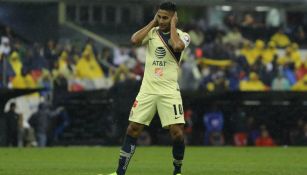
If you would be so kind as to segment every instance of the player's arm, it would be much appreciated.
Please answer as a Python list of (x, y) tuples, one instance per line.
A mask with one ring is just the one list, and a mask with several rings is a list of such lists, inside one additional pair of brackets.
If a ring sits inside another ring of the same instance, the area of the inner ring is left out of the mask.
[(154, 19), (148, 24), (144, 27), (136, 32), (131, 36), (131, 43), (136, 46), (137, 46), (141, 45), (143, 40), (147, 35), (148, 33), (152, 28), (157, 26), (158, 24), (157, 18), (156, 16), (158, 15), (155, 15)]
[(172, 47), (173, 48), (175, 52), (180, 52), (184, 50), (185, 49), (185, 45), (178, 35), (176, 25), (178, 20), (177, 13), (178, 12), (175, 12), (171, 20), (170, 31), (171, 35)]

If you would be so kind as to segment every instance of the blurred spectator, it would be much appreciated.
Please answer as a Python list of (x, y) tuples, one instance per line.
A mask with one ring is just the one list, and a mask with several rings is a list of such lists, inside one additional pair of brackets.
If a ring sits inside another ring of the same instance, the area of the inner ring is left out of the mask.
[(15, 147), (21, 145), (22, 139), (22, 130), (23, 126), (22, 122), (23, 120), (22, 115), (17, 113), (16, 110), (16, 104), (13, 102), (10, 104), (9, 111), (5, 113), (6, 126), (7, 130), (6, 128), (7, 137), (6, 135), (7, 141), (7, 146), (13, 146)]
[(245, 39), (244, 38), (241, 33), (238, 27), (234, 27), (228, 32), (227, 33), (223, 38), (223, 43), (226, 44), (230, 44), (236, 47), (237, 47), (242, 43), (243, 43)]
[(307, 75), (305, 75), (303, 79), (299, 80), (297, 83), (292, 86), (292, 90), (295, 91), (307, 91)]
[(295, 64), (295, 68), (299, 67), (302, 63), (301, 55), (299, 49), (299, 47), (297, 43), (291, 43), (290, 47), (289, 45), (290, 49), (290, 53), (292, 62)]
[(214, 108), (212, 112), (205, 113), (203, 119), (205, 127), (205, 137), (204, 141), (205, 145), (223, 145), (224, 143), (224, 137), (222, 131), (223, 133), (224, 120), (223, 113)]
[(9, 59), (9, 61), (14, 71), (15, 75), (21, 75), (21, 70), (22, 72), (23, 65), (21, 61), (21, 57), (20, 59), (18, 52), (15, 51), (11, 53)]
[(305, 123), (301, 131), (298, 136), (298, 145), (302, 145), (306, 146), (307, 144), (307, 123)]
[(271, 41), (274, 41), (276, 43), (277, 47), (279, 47), (283, 48), (288, 46), (291, 42), (288, 36), (284, 33), (282, 28), (278, 28), (280, 29), (271, 37)]
[(53, 143), (58, 141), (60, 136), (62, 135), (64, 131), (70, 124), (70, 117), (68, 113), (63, 107), (59, 107), (58, 109), (59, 113), (54, 115), (58, 115), (55, 117), (54, 117), (52, 121), (53, 125), (49, 127), (50, 132), (48, 133), (50, 133), (48, 137), (49, 137), (49, 145), (52, 145)]
[(297, 81), (294, 70), (295, 68), (294, 69), (294, 64), (288, 63), (286, 63), (282, 68), (283, 74), (286, 78), (287, 79), (289, 80), (291, 86), (295, 84)]
[(33, 50), (33, 58), (36, 60), (32, 62), (33, 64), (32, 63), (32, 68), (30, 69), (37, 71), (44, 69), (48, 69), (50, 65), (49, 64), (49, 63), (46, 58), (44, 54), (44, 50), (43, 46), (37, 43), (34, 43), (32, 50)]
[(54, 70), (53, 68), (53, 73), (55, 76), (59, 76), (59, 74), (63, 76), (67, 79), (71, 78), (72, 74), (72, 72), (70, 66), (68, 55), (69, 54), (65, 51), (61, 51), (63, 52), (61, 53), (59, 59), (58, 57), (57, 62), (53, 63), (56, 65), (55, 68)]
[(77, 63), (75, 71), (75, 75), (78, 80), (82, 81), (80, 85), (84, 88), (89, 90), (92, 89), (97, 89), (96, 82), (101, 80), (104, 76), (103, 72), (97, 61), (93, 52), (91, 48), (89, 47), (87, 48), (86, 48), (82, 54), (82, 56)]
[(47, 43), (46, 47), (44, 49), (44, 54), (48, 62), (49, 67), (48, 68), (50, 71), (54, 65), (55, 61), (56, 63), (57, 58), (56, 43), (55, 44), (54, 40), (50, 39)]
[(6, 37), (11, 41), (13, 41), (14, 40), (16, 36), (14, 32), (13, 32), (9, 26), (5, 26), (4, 29), (3, 33), (1, 34)]
[(104, 76), (102, 71), (98, 63), (97, 62), (95, 57), (91, 49), (86, 49), (82, 54), (82, 56), (77, 63), (76, 68), (76, 76), (81, 79), (87, 79), (92, 80), (96, 78), (101, 78)]
[(285, 90), (286, 91), (291, 89), (290, 83), (289, 80), (288, 80), (284, 77), (282, 73), (280, 73), (277, 75), (278, 76), (274, 78), (272, 84), (272, 90), (283, 91)]
[(204, 33), (201, 29), (197, 28), (193, 28), (195, 29), (192, 29), (188, 32), (190, 36), (191, 40), (191, 44), (193, 44), (195, 46), (199, 46), (203, 43), (205, 38)]
[(50, 126), (50, 120), (61, 112), (62, 108), (58, 108), (56, 111), (52, 111), (49, 104), (48, 104), (44, 102), (40, 104), (39, 103), (39, 108), (37, 112), (32, 115), (29, 119), (29, 124), (30, 124), (32, 128), (34, 128), (35, 133), (37, 141), (39, 147), (45, 147), (47, 143), (47, 136), (48, 130)]
[(0, 87), (7, 87), (8, 83), (11, 78), (15, 76), (15, 73), (12, 67), (11, 66), (11, 65), (7, 60), (4, 55), (0, 53)]
[(259, 40), (256, 40), (254, 48), (252, 50), (252, 57), (249, 58), (249, 60), (247, 60), (249, 64), (250, 65), (252, 66), (253, 65), (260, 59), (262, 58), (262, 54), (264, 51), (265, 44), (263, 40), (257, 39)]
[(307, 37), (306, 39), (306, 34), (303, 27), (302, 26), (298, 26), (296, 30), (293, 32), (294, 36), (294, 41), (298, 43), (300, 45), (305, 45), (306, 47), (306, 41)]
[(257, 138), (256, 141), (255, 145), (261, 147), (266, 146), (264, 147), (275, 146), (275, 142), (274, 141), (270, 135), (267, 129), (265, 128), (263, 128), (262, 130), (261, 128), (260, 137)]
[(15, 39), (14, 43), (13, 44), (13, 49), (11, 50), (17, 51), (19, 55), (22, 59), (21, 61), (23, 61), (24, 58), (26, 54), (27, 48), (26, 50), (25, 44), (20, 41), (21, 40)]
[(253, 116), (249, 116), (247, 119), (246, 124), (247, 132), (246, 130), (247, 134), (247, 144), (250, 145), (255, 145), (256, 140), (260, 135), (258, 128), (257, 122)]
[(245, 58), (248, 64), (247, 66), (253, 64), (254, 61), (257, 61), (255, 60), (256, 56), (255, 57), (254, 52), (252, 50), (252, 43), (251, 43), (248, 41), (244, 41), (242, 45), (242, 49), (241, 47), (240, 52), (239, 54)]
[(267, 27), (271, 27), (275, 28), (280, 26), (281, 25), (283, 21), (282, 22), (282, 17), (283, 17), (279, 10), (276, 8), (272, 8), (267, 12), (266, 17), (266, 25)]
[(190, 144), (192, 140), (193, 126), (193, 112), (191, 108), (187, 108), (184, 112), (184, 116), (186, 124), (185, 125), (185, 138), (186, 136), (185, 140), (186, 144)]
[(241, 81), (239, 87), (240, 85), (240, 90), (243, 91), (265, 91), (267, 88), (263, 83), (260, 79), (259, 81), (258, 75), (254, 72), (251, 72), (249, 76), (249, 80), (245, 80)]
[(120, 48), (115, 48), (114, 51), (114, 61), (113, 59), (114, 63), (112, 63), (116, 66), (118, 66), (125, 63), (130, 57), (129, 54), (129, 49), (125, 47), (121, 46)]
[(115, 70), (115, 68), (113, 64), (112, 65), (113, 61), (113, 57), (111, 51), (111, 49), (104, 47), (106, 48), (103, 48), (99, 56), (98, 57), (98, 61), (100, 64), (104, 73), (106, 76), (107, 77), (111, 76)]
[(254, 17), (250, 14), (249, 13), (245, 15), (242, 22), (241, 21), (241, 26), (246, 27), (254, 27), (255, 23), (255, 21)]
[(266, 65), (267, 64), (271, 63), (274, 59), (278, 58), (277, 52), (276, 45), (273, 41), (270, 41), (268, 44), (268, 45), (261, 55), (262, 57), (262, 63)]
[(197, 61), (192, 57), (188, 57), (186, 60), (182, 61), (182, 62), (179, 79), (180, 88), (183, 90), (191, 90), (189, 91), (197, 90), (197, 89), (199, 86), (201, 75), (198, 69), (197, 65)]
[(15, 76), (12, 80), (11, 84), (12, 88), (17, 89), (34, 89), (38, 87), (37, 84), (29, 72), (26, 71), (28, 70), (23, 69), (21, 73), (21, 74)]
[(0, 50), (0, 54), (5, 55), (3, 56), (7, 56), (9, 55), (11, 51), (10, 42), (9, 38), (5, 36), (2, 36), (1, 39)]
[(301, 133), (304, 131), (305, 122), (303, 118), (299, 118), (297, 121), (295, 126), (290, 131), (289, 135), (290, 139), (290, 143), (293, 145), (298, 145), (302, 144), (299, 142), (301, 142), (301, 138), (304, 134)]
[(296, 69), (295, 73), (298, 80), (301, 80), (307, 73), (307, 60), (304, 61), (306, 62), (304, 62)]

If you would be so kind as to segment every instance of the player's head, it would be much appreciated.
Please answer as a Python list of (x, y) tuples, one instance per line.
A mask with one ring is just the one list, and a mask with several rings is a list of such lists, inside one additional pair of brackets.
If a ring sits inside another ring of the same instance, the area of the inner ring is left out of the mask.
[(167, 2), (163, 2), (159, 5), (159, 9), (158, 10), (157, 15), (159, 26), (159, 28), (163, 31), (168, 31), (170, 28), (170, 24), (172, 17), (176, 11), (176, 4), (172, 2), (168, 1)]
[(13, 111), (16, 109), (16, 103), (12, 102), (10, 105), (10, 110)]

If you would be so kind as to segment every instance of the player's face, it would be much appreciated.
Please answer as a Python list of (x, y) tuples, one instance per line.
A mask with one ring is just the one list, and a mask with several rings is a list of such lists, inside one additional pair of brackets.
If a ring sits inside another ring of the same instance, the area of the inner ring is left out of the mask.
[(174, 14), (174, 12), (170, 11), (163, 10), (159, 9), (157, 13), (157, 18), (159, 26), (159, 29), (163, 31), (169, 31), (170, 29), (170, 24), (172, 17)]

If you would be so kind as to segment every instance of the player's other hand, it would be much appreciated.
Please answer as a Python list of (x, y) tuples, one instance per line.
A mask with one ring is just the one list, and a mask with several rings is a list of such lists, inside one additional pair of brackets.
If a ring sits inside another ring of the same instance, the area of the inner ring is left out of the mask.
[(176, 25), (178, 21), (178, 19), (177, 12), (175, 12), (172, 17), (171, 22), (172, 25)]
[(156, 13), (153, 20), (154, 24), (154, 28), (155, 27), (159, 25), (158, 20), (158, 18), (157, 13)]

